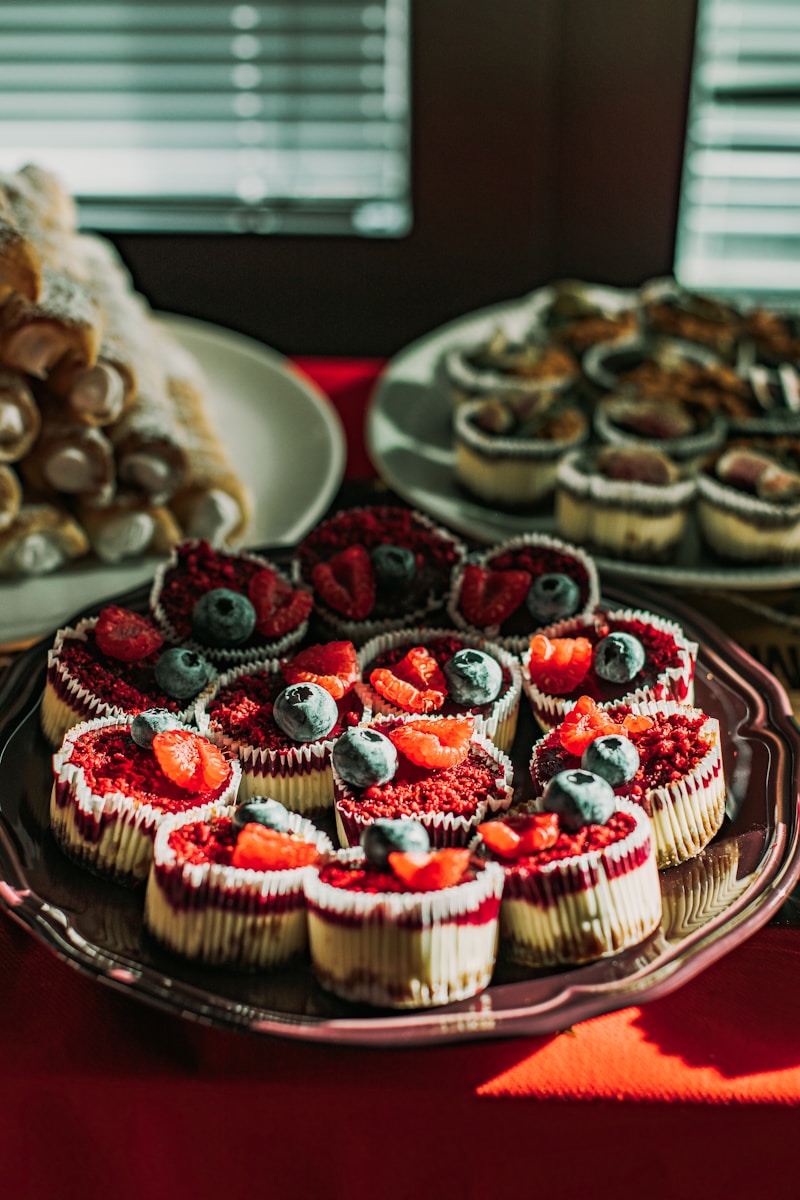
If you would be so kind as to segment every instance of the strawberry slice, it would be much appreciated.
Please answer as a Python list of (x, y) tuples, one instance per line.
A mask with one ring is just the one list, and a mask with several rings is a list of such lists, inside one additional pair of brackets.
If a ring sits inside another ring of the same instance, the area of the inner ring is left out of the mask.
[(329, 560), (315, 564), (312, 571), (313, 583), (323, 601), (332, 609), (350, 619), (361, 620), (370, 614), (375, 601), (375, 577), (373, 565), (368, 550), (361, 543), (354, 543), (336, 554)]
[(95, 638), (98, 646), (103, 653), (120, 661), (133, 662), (148, 657), (160, 648), (163, 642), (163, 637), (159, 631), (145, 616), (116, 605), (108, 605), (100, 611), (95, 626)]
[(406, 853), (397, 851), (389, 853), (388, 858), (389, 865), (394, 874), (410, 887), (420, 891), (440, 890), (458, 884), (462, 879), (468, 867), (470, 859), (470, 850), (463, 848), (447, 848), (425, 853)]
[(304, 589), (297, 589), (271, 569), (265, 567), (251, 577), (248, 587), (248, 596), (256, 611), (256, 629), (264, 638), (280, 637), (298, 627), (310, 614), (313, 603), (312, 595)]
[(447, 768), (453, 766), (466, 759), (474, 726), (472, 718), (443, 717), (427, 721), (411, 719), (386, 732), (397, 749), (416, 765), (429, 768)]
[(447, 692), (446, 679), (436, 660), (424, 646), (411, 647), (403, 658), (390, 668), (377, 668), (370, 673), (370, 683), (381, 696), (398, 707), (411, 712), (426, 713), (435, 711), (443, 705)]
[(283, 870), (310, 865), (318, 859), (319, 853), (315, 845), (256, 823), (252, 822), (245, 825), (239, 834), (232, 854), (231, 865), (241, 869), (266, 870)]
[(592, 665), (592, 644), (586, 637), (549, 639), (541, 633), (531, 638), (528, 665), (530, 677), (534, 684), (549, 694), (567, 694), (583, 681)]
[(624, 729), (603, 709), (590, 696), (581, 696), (574, 707), (565, 716), (560, 728), (559, 738), (565, 750), (580, 757), (589, 743), (599, 736), (624, 733)]
[(351, 641), (335, 641), (309, 646), (281, 665), (281, 671), (287, 683), (313, 682), (322, 686), (337, 700), (345, 696), (352, 688), (359, 677), (359, 669), (355, 647)]
[(500, 624), (514, 613), (525, 600), (531, 583), (531, 575), (528, 571), (514, 569), (496, 570), (468, 563), (464, 570), (460, 599), (461, 610), (470, 623), (481, 628)]
[(161, 771), (176, 785), (188, 791), (197, 792), (214, 791), (229, 778), (230, 771), (228, 763), (219, 748), (197, 733), (184, 729), (174, 729), (154, 734), (152, 748)]

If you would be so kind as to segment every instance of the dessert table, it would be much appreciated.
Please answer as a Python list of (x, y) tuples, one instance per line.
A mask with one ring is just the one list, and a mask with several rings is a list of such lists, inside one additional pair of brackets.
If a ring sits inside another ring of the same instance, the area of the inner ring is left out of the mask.
[[(800, 979), (800, 900), (790, 896), (766, 926), (669, 995), (588, 1020), (550, 1035), (379, 1049), (264, 1037), (208, 1026), (149, 1005), (81, 973), (0, 912), (0, 1173), (5, 1193), (14, 1199), (234, 1195), (375, 1197), (508, 1195), (558, 1190), (565, 1195), (673, 1197), (684, 1192), (734, 1197), (796, 1191), (796, 1169), (789, 1153), (800, 1097), (800, 1036), (796, 1006)], [(800, 711), (800, 638), (787, 595), (729, 597), (705, 593), (681, 597), (702, 610), (781, 679), (797, 715)], [(385, 496), (366, 453), (363, 425), (366, 403), (382, 363), (302, 358), (296, 362), (331, 399), (343, 421), (348, 447), (346, 475), (335, 504)]]

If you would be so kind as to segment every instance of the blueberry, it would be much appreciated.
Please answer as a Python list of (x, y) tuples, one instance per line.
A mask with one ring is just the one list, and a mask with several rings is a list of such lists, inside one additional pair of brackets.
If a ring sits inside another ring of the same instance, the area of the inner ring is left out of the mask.
[(202, 595), (195, 604), (191, 616), (193, 634), (198, 641), (213, 647), (232, 647), (244, 643), (255, 630), (256, 614), (254, 606), (246, 596), (226, 588), (216, 588)]
[(646, 656), (644, 647), (639, 639), (632, 635), (624, 632), (614, 632), (601, 639), (596, 645), (593, 652), (593, 665), (597, 675), (610, 682), (621, 683), (630, 682), (641, 671), (645, 664)]
[(545, 811), (558, 813), (561, 826), (571, 832), (576, 832), (587, 824), (606, 824), (615, 810), (616, 802), (614, 791), (610, 783), (597, 774), (581, 769), (568, 769), (552, 777), (546, 785), (542, 798)]
[(580, 606), (580, 591), (576, 582), (570, 577), (561, 573), (548, 573), (540, 576), (531, 584), (526, 599), (527, 606), (534, 619), (541, 624), (548, 624), (574, 615)]
[(310, 742), (326, 737), (337, 723), (339, 714), (336, 702), (328, 691), (319, 684), (311, 683), (290, 684), (276, 697), (273, 708), (273, 715), (277, 724), (293, 741)]
[(414, 853), (427, 853), (430, 848), (429, 836), (423, 825), (414, 820), (379, 818), (366, 827), (361, 837), (361, 844), (367, 860), (372, 864), (380, 868), (386, 867), (389, 853), (393, 852)]
[(470, 648), (465, 648), (456, 652), (443, 666), (443, 672), (447, 681), (449, 695), (455, 703), (466, 705), (479, 705), (489, 703), (497, 697), (502, 685), (502, 668), (495, 658), (481, 650)]
[(388, 782), (394, 776), (397, 766), (397, 750), (388, 737), (376, 730), (363, 727), (351, 727), (336, 740), (332, 753), (332, 763), (339, 776), (347, 783), (359, 789)]
[(601, 776), (609, 782), (613, 788), (633, 779), (640, 766), (640, 756), (635, 746), (630, 739), (622, 735), (612, 734), (599, 737), (589, 743), (583, 753), (581, 763), (583, 769)]
[(205, 658), (195, 651), (182, 647), (173, 647), (166, 650), (159, 656), (155, 668), (155, 678), (158, 685), (166, 694), (176, 699), (191, 699), (202, 691), (211, 677), (211, 669)]
[(379, 590), (390, 591), (403, 590), (409, 586), (416, 574), (416, 556), (409, 548), (391, 544), (380, 544), (372, 548), (370, 556), (375, 573), (376, 585)]
[(281, 803), (271, 798), (254, 798), (238, 806), (233, 814), (232, 821), (233, 830), (238, 835), (247, 823), (256, 823), (279, 832), (287, 832), (290, 825), (288, 809)]
[(179, 722), (176, 716), (167, 709), (159, 708), (145, 710), (136, 715), (131, 724), (130, 731), (133, 741), (139, 746), (145, 749), (151, 749), (154, 735), (178, 727)]

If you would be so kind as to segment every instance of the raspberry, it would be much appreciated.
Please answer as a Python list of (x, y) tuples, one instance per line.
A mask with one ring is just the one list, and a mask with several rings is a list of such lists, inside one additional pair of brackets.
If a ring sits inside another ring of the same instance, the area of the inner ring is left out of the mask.
[(438, 890), (458, 884), (462, 879), (468, 867), (470, 859), (470, 850), (461, 848), (447, 848), (426, 853), (415, 853), (391, 852), (388, 856), (388, 863), (394, 874), (410, 887), (419, 891)]
[(312, 595), (303, 589), (294, 589), (291, 584), (268, 567), (256, 572), (248, 584), (248, 596), (256, 611), (256, 629), (264, 637), (270, 638), (279, 637), (295, 629), (309, 616), (313, 603)]
[(250, 869), (262, 871), (290, 869), (310, 865), (318, 859), (319, 853), (313, 844), (255, 823), (248, 823), (238, 835), (231, 859), (231, 865), (241, 869)]
[(281, 665), (281, 671), (287, 683), (313, 682), (323, 686), (336, 700), (340, 699), (350, 691), (359, 677), (359, 671), (355, 647), (351, 641), (335, 641), (330, 643), (309, 646)]
[(383, 698), (407, 711), (425, 713), (441, 708), (447, 693), (446, 679), (436, 660), (424, 646), (410, 648), (405, 656), (390, 668), (377, 668), (370, 673), (370, 683)]
[(518, 570), (494, 570), (474, 564), (467, 564), (464, 570), (460, 596), (460, 606), (464, 615), (471, 624), (481, 628), (500, 624), (511, 615), (526, 599), (531, 582), (530, 572)]
[(597, 737), (625, 732), (606, 710), (602, 709), (591, 697), (581, 696), (571, 711), (564, 716), (559, 735), (562, 746), (569, 752), (580, 757), (588, 744)]
[(592, 644), (586, 637), (549, 639), (541, 633), (531, 638), (528, 665), (530, 677), (534, 684), (549, 694), (566, 695), (584, 680), (592, 664)]
[(199, 793), (216, 791), (229, 777), (229, 766), (222, 752), (204, 737), (190, 730), (174, 729), (155, 734), (152, 741), (152, 748), (161, 771), (176, 785), (190, 791)]
[(375, 601), (375, 573), (368, 550), (359, 543), (354, 543), (324, 562), (316, 563), (312, 571), (313, 583), (323, 601), (335, 611), (352, 620), (363, 620), (371, 611)]
[(431, 768), (449, 768), (466, 759), (473, 730), (473, 721), (469, 718), (448, 717), (429, 721), (410, 720), (387, 731), (387, 735), (398, 750), (416, 765)]
[(102, 609), (98, 615), (95, 627), (95, 638), (98, 646), (104, 654), (121, 661), (132, 662), (148, 657), (160, 648), (163, 642), (162, 635), (148, 619), (142, 615), (116, 605), (109, 605)]

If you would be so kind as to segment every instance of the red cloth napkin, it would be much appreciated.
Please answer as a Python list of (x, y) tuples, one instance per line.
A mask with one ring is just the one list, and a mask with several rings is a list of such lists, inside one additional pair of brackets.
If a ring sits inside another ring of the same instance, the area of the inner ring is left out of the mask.
[(292, 360), (332, 401), (342, 421), (348, 450), (345, 478), (349, 480), (360, 480), (374, 478), (375, 472), (367, 452), (364, 434), (365, 413), (369, 397), (376, 381), (384, 365), (383, 361), (378, 359), (348, 360), (324, 359), (315, 357), (299, 357)]

